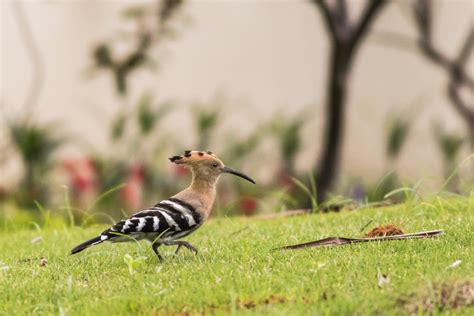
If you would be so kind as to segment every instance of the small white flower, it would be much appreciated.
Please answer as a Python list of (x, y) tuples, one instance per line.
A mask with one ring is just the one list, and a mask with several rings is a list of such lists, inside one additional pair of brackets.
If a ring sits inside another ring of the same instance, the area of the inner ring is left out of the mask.
[(220, 277), (216, 276), (215, 280), (216, 284), (220, 284), (222, 280)]
[(322, 262), (318, 262), (317, 267), (318, 271), (319, 270), (326, 266), (326, 263)]
[(390, 284), (390, 277), (387, 275), (382, 274), (379, 270), (377, 275), (378, 281), (378, 287), (381, 288), (385, 286), (386, 285)]
[(322, 262), (317, 262), (317, 264), (316, 268), (312, 268), (308, 270), (311, 271), (309, 272), (316, 273), (324, 268), (327, 264), (328, 263)]
[(69, 294), (72, 293), (73, 283), (72, 275), (69, 275), (67, 279), (67, 289)]
[(449, 268), (454, 269), (459, 266), (462, 262), (461, 260), (457, 260), (449, 266)]
[(3, 261), (0, 261), (0, 271), (6, 272), (7, 271), (10, 269), (10, 266), (6, 265)]
[(42, 236), (38, 236), (34, 238), (31, 240), (32, 245), (33, 244), (36, 244), (41, 242), (43, 241), (43, 237)]

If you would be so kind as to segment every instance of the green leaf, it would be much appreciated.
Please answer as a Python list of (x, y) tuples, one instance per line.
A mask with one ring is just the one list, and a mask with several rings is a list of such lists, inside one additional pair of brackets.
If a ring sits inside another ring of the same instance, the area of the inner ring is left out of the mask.
[(97, 66), (102, 67), (106, 67), (112, 65), (113, 63), (111, 55), (110, 48), (105, 44), (100, 44), (95, 48), (94, 53), (94, 58), (97, 65)]
[(122, 114), (119, 114), (112, 123), (111, 133), (111, 137), (113, 141), (116, 141), (122, 138), (125, 132), (126, 126), (126, 116)]
[(388, 125), (387, 140), (387, 144), (386, 151), (389, 158), (393, 160), (398, 157), (405, 143), (410, 131), (411, 125), (411, 121), (403, 116), (397, 116), (392, 118)]
[(42, 164), (46, 164), (56, 150), (61, 144), (63, 140), (54, 136), (51, 126), (42, 126), (20, 122), (17, 122), (9, 125), (9, 129), (11, 142), (21, 157), (23, 161), (33, 163)]
[(435, 124), (434, 129), (434, 135), (440, 151), (444, 159), (448, 163), (454, 163), (464, 143), (464, 138), (460, 136), (453, 133), (449, 133), (444, 131), (442, 127), (438, 124)]
[(140, 131), (144, 136), (151, 132), (155, 124), (156, 116), (151, 107), (151, 98), (148, 94), (142, 97), (142, 98), (138, 107), (137, 118)]

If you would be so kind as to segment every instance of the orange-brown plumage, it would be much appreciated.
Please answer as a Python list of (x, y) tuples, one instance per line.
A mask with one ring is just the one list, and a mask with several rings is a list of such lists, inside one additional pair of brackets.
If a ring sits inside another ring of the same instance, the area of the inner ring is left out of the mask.
[(189, 203), (194, 206), (204, 219), (207, 219), (210, 214), (216, 195), (216, 186), (218, 178), (221, 174), (226, 172), (235, 174), (253, 182), (250, 178), (240, 173), (225, 166), (223, 162), (212, 152), (196, 151), (190, 151), (186, 150), (183, 155), (170, 157), (170, 161), (183, 166), (190, 168), (192, 175), (192, 181), (189, 187), (175, 195), (174, 197), (188, 201), (191, 201)]

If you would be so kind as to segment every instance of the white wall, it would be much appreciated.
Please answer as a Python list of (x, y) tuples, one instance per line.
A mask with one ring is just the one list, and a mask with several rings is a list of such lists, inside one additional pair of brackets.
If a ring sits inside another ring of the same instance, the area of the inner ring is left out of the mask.
[[(162, 67), (159, 73), (143, 72), (133, 78), (131, 100), (136, 100), (144, 90), (152, 90), (163, 99), (177, 99), (184, 106), (194, 100), (207, 101), (220, 92), (232, 104), (241, 106), (226, 126), (230, 129), (239, 129), (244, 133), (252, 128), (252, 123), (272, 116), (274, 112), (296, 113), (311, 105), (314, 117), (305, 130), (305, 151), (299, 158), (299, 167), (303, 169), (312, 165), (319, 150), (323, 111), (328, 43), (320, 15), (314, 6), (304, 1), (237, 1), (190, 1), (177, 21), (180, 37), (166, 45), (167, 49), (160, 53)], [(433, 120), (439, 119), (452, 130), (463, 132), (465, 128), (445, 97), (446, 78), (443, 72), (426, 61), (415, 51), (404, 51), (382, 45), (372, 38), (360, 50), (355, 66), (349, 100), (343, 166), (344, 175), (366, 174), (379, 176), (384, 169), (384, 123), (389, 113), (408, 110), (416, 115), (415, 135), (409, 141), (400, 162), (400, 168), (405, 175), (416, 177), (441, 176), (441, 163), (432, 138), (431, 127)], [(119, 12), (136, 1), (21, 1), (39, 45), (46, 69), (46, 76), (35, 116), (42, 121), (57, 121), (71, 134), (99, 148), (106, 148), (105, 123), (120, 106), (109, 77), (101, 73), (91, 77), (87, 70), (91, 65), (91, 47), (105, 38), (111, 38), (124, 26)], [(1, 73), (1, 116), (9, 116), (21, 110), (31, 78), (31, 66), (15, 20), (12, 1), (2, 1)], [(473, 6), (470, 0), (437, 1), (436, 43), (449, 53), (455, 54), (472, 20)], [(414, 37), (416, 33), (410, 20), (409, 1), (391, 2), (375, 24), (374, 29), (395, 31)], [(190, 134), (189, 121), (180, 110), (167, 124), (180, 127)], [(352, 1), (355, 12), (361, 7), (362, 1)], [(0, 178), (6, 179), (10, 169), (4, 167)], [(69, 151), (74, 152), (73, 143)]]

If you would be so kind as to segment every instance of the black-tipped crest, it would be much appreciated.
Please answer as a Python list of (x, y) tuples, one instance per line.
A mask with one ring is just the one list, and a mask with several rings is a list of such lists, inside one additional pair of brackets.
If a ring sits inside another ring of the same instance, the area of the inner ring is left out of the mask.
[(172, 162), (176, 162), (184, 158), (181, 156), (173, 156), (168, 159)]
[[(239, 171), (230, 168), (223, 165), (223, 163), (217, 158), (215, 154), (210, 151), (197, 151), (185, 150), (183, 155), (179, 155), (170, 157), (169, 160), (174, 163), (178, 164), (191, 165), (197, 165), (201, 164), (209, 166), (209, 162), (212, 162), (211, 166), (214, 168), (213, 170), (222, 170), (219, 172), (229, 173), (240, 177), (250, 182), (255, 184), (254, 180), (245, 174)], [(216, 168), (221, 166), (221, 168)]]

